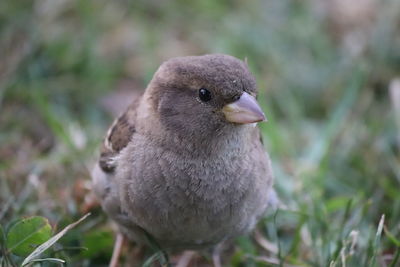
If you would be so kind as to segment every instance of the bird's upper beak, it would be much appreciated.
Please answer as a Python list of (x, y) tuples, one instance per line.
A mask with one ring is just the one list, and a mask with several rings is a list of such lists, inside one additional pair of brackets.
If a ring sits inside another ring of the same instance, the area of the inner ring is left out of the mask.
[(263, 112), (256, 99), (248, 93), (244, 92), (239, 99), (232, 103), (225, 105), (222, 110), (224, 114), (226, 119), (230, 122), (243, 124), (263, 121), (267, 120)]

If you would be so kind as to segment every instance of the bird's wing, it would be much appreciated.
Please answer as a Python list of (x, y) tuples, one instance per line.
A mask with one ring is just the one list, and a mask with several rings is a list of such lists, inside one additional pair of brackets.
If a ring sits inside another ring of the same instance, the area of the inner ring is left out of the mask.
[(114, 159), (119, 153), (122, 149), (126, 147), (136, 130), (135, 128), (136, 112), (140, 97), (135, 99), (128, 107), (125, 112), (120, 115), (113, 123), (109, 129), (102, 145), (100, 154), (99, 165), (102, 170), (107, 173), (113, 173), (116, 165)]
[(131, 227), (135, 227), (130, 221), (126, 213), (122, 212), (117, 183), (115, 180), (115, 170), (118, 163), (114, 160), (119, 154), (128, 144), (132, 136), (135, 132), (136, 110), (141, 98), (137, 98), (129, 105), (125, 112), (120, 115), (113, 123), (108, 131), (101, 148), (100, 159), (91, 172), (92, 180), (92, 187), (95, 194), (101, 202), (103, 208), (109, 215), (113, 219), (121, 226), (128, 225)]

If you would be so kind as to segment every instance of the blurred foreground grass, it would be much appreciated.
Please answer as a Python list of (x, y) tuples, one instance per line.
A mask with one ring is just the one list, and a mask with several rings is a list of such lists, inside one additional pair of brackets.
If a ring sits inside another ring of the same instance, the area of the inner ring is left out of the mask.
[[(18, 218), (33, 215), (45, 216), (58, 231), (90, 210), (93, 214), (79, 226), (65, 235), (47, 255), (64, 258), (69, 266), (107, 266), (113, 243), (113, 231), (100, 209), (90, 205), (93, 201), (89, 192), (89, 171), (95, 160), (98, 146), (115, 113), (126, 104), (126, 97), (143, 89), (160, 63), (169, 57), (220, 52), (247, 59), (258, 81), (260, 94), (269, 122), (261, 125), (266, 145), (272, 158), (276, 179), (276, 188), (282, 204), (278, 211), (270, 214), (260, 223), (255, 237), (238, 238), (232, 258), (226, 260), (228, 266), (381, 266), (399, 266), (400, 236), (400, 84), (400, 40), (400, 1), (394, 0), (324, 1), (320, 0), (222, 1), (201, 0), (195, 1), (127, 1), (42, 0), (38, 1), (1, 1), (0, 7), (0, 221), (5, 228)], [(110, 109), (110, 101), (116, 102), (117, 110)]]

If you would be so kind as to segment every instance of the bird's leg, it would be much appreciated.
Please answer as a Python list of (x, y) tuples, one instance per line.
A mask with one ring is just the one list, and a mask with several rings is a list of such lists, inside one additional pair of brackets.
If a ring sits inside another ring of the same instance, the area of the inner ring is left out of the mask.
[(221, 262), (221, 255), (220, 255), (222, 250), (223, 244), (223, 242), (220, 243), (214, 247), (212, 254), (212, 259), (214, 267), (222, 267)]
[(188, 251), (184, 251), (184, 252), (179, 259), (179, 260), (176, 265), (176, 267), (188, 267), (190, 262), (195, 254), (195, 252), (190, 250), (186, 250)]
[(124, 238), (123, 234), (119, 232), (116, 237), (116, 240), (114, 244), (114, 247), (111, 260), (109, 266), (110, 267), (117, 267), (118, 265), (119, 260), (122, 248), (123, 242), (124, 242)]

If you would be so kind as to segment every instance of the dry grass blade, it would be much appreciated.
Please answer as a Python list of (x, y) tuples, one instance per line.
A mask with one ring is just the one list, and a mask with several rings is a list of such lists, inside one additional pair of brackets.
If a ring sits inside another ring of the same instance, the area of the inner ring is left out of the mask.
[[(399, 131), (400, 131), (400, 78), (396, 78), (398, 79), (393, 79), (390, 84), (389, 87), (390, 98), (392, 103), (395, 119), (396, 124)], [(400, 135), (398, 135), (397, 140), (399, 146), (400, 144)]]
[(278, 254), (278, 247), (273, 243), (267, 240), (260, 231), (261, 230), (257, 229), (254, 232), (254, 237), (256, 241), (262, 248), (271, 253), (275, 255)]
[(84, 220), (91, 214), (89, 213), (88, 213), (77, 221), (67, 226), (61, 231), (46, 242), (41, 245), (34, 250), (30, 255), (26, 257), (21, 266), (24, 266), (32, 262), (40, 255), (46, 250), (54, 244), (71, 229)]
[(377, 256), (378, 256), (380, 246), (379, 245), (381, 238), (384, 226), (385, 218), (385, 214), (383, 214), (380, 219), (375, 237), (374, 243), (373, 246), (374, 244), (373, 250), (374, 248), (373, 254), (371, 260), (371, 266), (375, 266)]
[(196, 253), (195, 251), (192, 251), (188, 250), (190, 251), (185, 251), (181, 256), (176, 266), (177, 267), (186, 267), (190, 266), (189, 264), (193, 257)]

